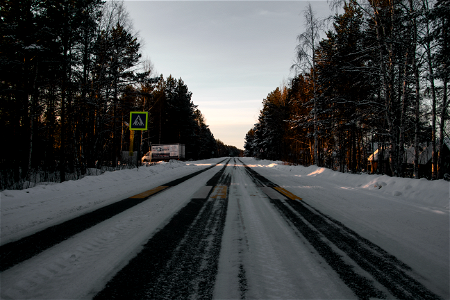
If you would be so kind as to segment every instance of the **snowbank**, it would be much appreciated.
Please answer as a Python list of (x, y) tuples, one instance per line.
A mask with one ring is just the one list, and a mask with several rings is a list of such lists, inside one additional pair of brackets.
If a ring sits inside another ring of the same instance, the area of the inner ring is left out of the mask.
[(159, 162), (150, 166), (131, 169), (126, 169), (115, 171), (107, 171), (97, 176), (87, 176), (78, 180), (69, 180), (62, 183), (41, 183), (33, 187), (22, 190), (5, 190), (0, 193), (1, 235), (1, 244), (20, 238), (47, 227), (86, 213), (106, 205), (126, 198), (209, 166), (216, 163), (219, 159), (188, 162), (172, 160), (168, 162)]
[(403, 200), (417, 204), (447, 210), (449, 209), (450, 195), (450, 182), (443, 180), (430, 181), (425, 179), (418, 179), (391, 177), (386, 175), (364, 174), (357, 174), (343, 173), (315, 166), (308, 166), (310, 167), (283, 165), (282, 161), (259, 160), (255, 166), (266, 168), (273, 168), (281, 172), (300, 177), (313, 177), (339, 185), (344, 189), (362, 189), (370, 191), (380, 194), (385, 194), (398, 197), (400, 201)]

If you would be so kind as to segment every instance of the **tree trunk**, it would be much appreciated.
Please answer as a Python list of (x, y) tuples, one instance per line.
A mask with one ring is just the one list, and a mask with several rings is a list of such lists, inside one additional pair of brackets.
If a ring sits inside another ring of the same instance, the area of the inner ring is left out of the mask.
[[(443, 98), (441, 114), (440, 127), (439, 152), (438, 177), (440, 179), (444, 177), (444, 157), (443, 155), (445, 134), (444, 131), (447, 117), (448, 95), (448, 86), (449, 74), (447, 73), (442, 74), (443, 86)], [(443, 20), (441, 37), (443, 45), (442, 53), (446, 53), (448, 55), (449, 50), (448, 47), (448, 39), (449, 41), (448, 32), (448, 24)], [(448, 68), (448, 60), (445, 62), (443, 62), (443, 67)]]
[[(396, 158), (395, 151), (397, 147), (396, 138), (396, 129), (392, 118), (395, 103), (393, 97), (393, 54), (392, 43), (388, 44), (384, 37), (386, 31), (383, 24), (381, 24), (381, 20), (379, 16), (379, 12), (377, 8), (373, 6), (374, 12), (374, 20), (376, 28), (376, 33), (379, 50), (380, 75), (382, 82), (382, 88), (385, 106), (385, 117), (388, 127), (390, 146), (390, 164), (392, 173), (396, 173), (397, 169), (396, 166)], [(387, 51), (389, 57), (388, 62), (389, 68), (386, 68), (383, 55), (383, 48)], [(391, 15), (394, 13), (391, 10)]]
[[(432, 62), (431, 47), (431, 43), (428, 39), (425, 45), (427, 65), (428, 64), (429, 79), (432, 99), (432, 113), (431, 117), (432, 127), (432, 134), (431, 138), (432, 148), (432, 179), (438, 179), (437, 168), (437, 162), (436, 139), (436, 92), (434, 78), (434, 70)], [(426, 36), (429, 37), (431, 33), (430, 34), (429, 22), (428, 18), (425, 18), (426, 24)], [(427, 11), (429, 11), (429, 6), (428, 0), (424, 0), (424, 5)]]
[(65, 136), (66, 128), (65, 124), (66, 122), (65, 117), (66, 119), (65, 103), (66, 93), (65, 89), (66, 85), (65, 83), (65, 79), (63, 78), (61, 98), (61, 111), (60, 118), (61, 126), (60, 139), (59, 164), (60, 178), (60, 182), (64, 182), (65, 180)]
[(32, 100), (30, 108), (30, 130), (29, 149), (28, 164), (27, 173), (28, 171), (28, 176), (31, 176), (30, 171), (31, 173), (32, 167), (33, 143), (33, 139), (34, 137), (36, 113), (38, 104), (38, 89), (36, 84), (37, 80), (38, 72), (38, 64), (36, 63), (33, 81), (33, 85), (32, 83), (33, 89)]
[(399, 131), (399, 145), (398, 162), (397, 162), (400, 167), (398, 167), (400, 168), (398, 176), (403, 177), (403, 169), (402, 167), (404, 151), (404, 126), (407, 102), (407, 89), (406, 89), (408, 82), (407, 84), (408, 76), (408, 56), (409, 50), (405, 55), (403, 80), (402, 92), (401, 109), (401, 113)]
[(444, 141), (445, 137), (444, 130), (447, 113), (448, 100), (447, 93), (448, 83), (447, 78), (444, 79), (443, 90), (443, 99), (441, 115), (440, 128), (439, 137), (440, 135), (439, 144), (439, 155), (438, 174), (438, 178), (441, 179), (444, 177), (444, 158), (443, 154), (444, 146)]

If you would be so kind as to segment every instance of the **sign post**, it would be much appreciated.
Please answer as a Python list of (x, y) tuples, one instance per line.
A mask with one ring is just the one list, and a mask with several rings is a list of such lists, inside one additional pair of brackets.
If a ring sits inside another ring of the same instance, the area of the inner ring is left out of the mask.
[(134, 138), (134, 131), (132, 130), (130, 130), (130, 140), (129, 155), (131, 157), (133, 156), (133, 152)]
[[(130, 120), (129, 127), (131, 136), (130, 137), (130, 156), (133, 156), (134, 130), (140, 130), (142, 134), (143, 129), (144, 130), (149, 130), (147, 129), (148, 123), (148, 112), (141, 112), (133, 111), (131, 112), (130, 113)], [(137, 165), (141, 164), (140, 163), (140, 151), (141, 145), (139, 144), (137, 159)], [(143, 138), (139, 138), (139, 143), (141, 143)]]

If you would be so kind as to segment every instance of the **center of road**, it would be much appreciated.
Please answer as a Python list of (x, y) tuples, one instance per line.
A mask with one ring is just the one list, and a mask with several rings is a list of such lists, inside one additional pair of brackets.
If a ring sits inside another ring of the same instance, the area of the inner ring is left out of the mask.
[(213, 191), (212, 194), (211, 198), (216, 199), (226, 199), (227, 197), (227, 186), (216, 186)]

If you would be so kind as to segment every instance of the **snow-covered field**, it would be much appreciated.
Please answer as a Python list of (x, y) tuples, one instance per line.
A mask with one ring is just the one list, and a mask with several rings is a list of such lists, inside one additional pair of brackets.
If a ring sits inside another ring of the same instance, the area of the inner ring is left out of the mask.
[[(274, 182), (300, 197), (307, 203), (324, 213), (332, 217), (397, 257), (413, 268), (422, 283), (443, 298), (449, 298), (449, 183), (442, 180), (437, 181), (417, 180), (375, 175), (360, 175), (344, 174), (317, 167), (287, 166), (278, 161), (256, 160), (252, 158), (242, 158), (243, 162)], [(28, 298), (75, 298), (92, 297), (112, 275), (139, 251), (141, 245), (176, 212), (218, 171), (219, 165), (179, 185), (175, 186), (143, 203), (76, 235), (72, 238), (38, 255), (1, 273), (1, 299)], [(59, 184), (40, 185), (24, 190), (1, 192), (1, 245), (14, 241), (50, 226), (89, 212), (108, 204), (121, 200), (217, 163), (224, 159), (212, 159), (202, 161), (186, 162), (172, 161), (138, 169), (107, 172), (98, 176), (89, 176), (77, 181), (70, 181)], [(245, 197), (242, 193), (244, 184), (247, 188), (252, 182), (238, 176), (232, 179), (230, 199), (241, 197), (238, 202), (230, 203), (224, 237), (234, 241), (233, 232), (244, 232), (246, 237), (238, 237), (267, 250), (267, 239), (273, 241), (271, 251), (283, 251), (287, 254), (305, 250), (285, 249), (291, 247), (296, 247), (294, 242), (284, 245), (276, 245), (277, 235), (274, 226), (288, 235), (289, 227), (280, 219), (272, 215), (271, 208), (263, 209), (249, 199), (259, 193), (255, 190)], [(272, 284), (264, 286), (259, 283), (260, 288), (266, 288), (266, 292), (252, 290), (248, 296), (260, 298), (266, 295), (271, 298), (290, 297), (288, 281), (282, 282), (281, 278), (288, 280), (290, 274), (283, 274), (280, 264), (289, 265), (289, 260), (284, 258), (276, 262), (267, 258), (268, 265), (253, 266), (261, 278), (248, 276), (249, 284), (258, 287), (258, 282), (271, 277)], [(221, 256), (218, 279), (226, 278), (230, 268)], [(217, 286), (215, 295), (221, 296), (226, 295), (226, 286)], [(242, 211), (243, 223), (229, 219)], [(323, 288), (323, 281), (318, 276), (315, 280), (317, 289)], [(270, 221), (275, 220), (273, 224), (265, 223), (262, 213), (267, 213)], [(336, 276), (328, 274), (331, 290)], [(325, 292), (316, 294), (311, 293), (310, 297), (333, 295)], [(301, 270), (295, 270), (296, 277), (302, 278)], [(257, 252), (264, 258), (270, 254)], [(348, 291), (342, 291), (341, 297), (347, 295)], [(237, 256), (229, 259), (238, 261)], [(236, 246), (248, 247), (244, 244)], [(289, 239), (295, 239), (293, 234)]]

